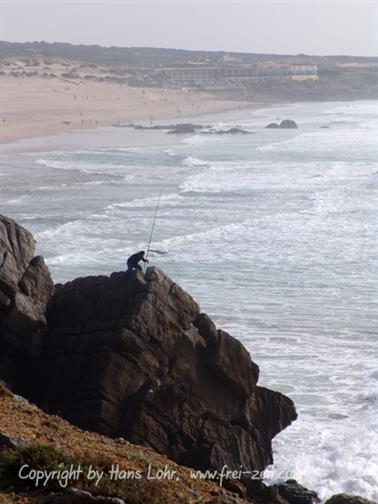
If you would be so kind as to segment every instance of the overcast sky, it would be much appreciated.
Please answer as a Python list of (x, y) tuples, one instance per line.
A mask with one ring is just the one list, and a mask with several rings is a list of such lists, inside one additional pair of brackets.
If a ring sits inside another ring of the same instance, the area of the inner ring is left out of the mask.
[(54, 0), (0, 0), (0, 39), (10, 41), (41, 41), (126, 46), (140, 46), (289, 54), (343, 54), (377, 56), (377, 0), (247, 0), (243, 1), (235, 0), (175, 0), (167, 1), (145, 0), (132, 1)]

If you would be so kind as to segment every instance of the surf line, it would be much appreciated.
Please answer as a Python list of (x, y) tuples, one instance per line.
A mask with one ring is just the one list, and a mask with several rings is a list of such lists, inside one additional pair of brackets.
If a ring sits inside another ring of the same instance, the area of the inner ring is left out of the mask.
[[(149, 240), (146, 255), (145, 257), (147, 261), (150, 250), (150, 248), (154, 231), (157, 217), (160, 205), (161, 198), (162, 194), (163, 186), (161, 184), (157, 203), (156, 205), (152, 223), (152, 225)], [(146, 272), (147, 266), (147, 262), (145, 262), (144, 267), (144, 272)]]

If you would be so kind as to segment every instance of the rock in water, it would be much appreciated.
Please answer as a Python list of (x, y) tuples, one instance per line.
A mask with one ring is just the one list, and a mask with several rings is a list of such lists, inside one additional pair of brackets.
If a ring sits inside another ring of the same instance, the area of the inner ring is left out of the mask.
[(265, 128), (272, 129), (296, 129), (299, 127), (298, 126), (295, 121), (286, 119), (286, 120), (281, 121), (281, 123), (280, 124), (276, 123), (272, 123), (268, 124)]
[(328, 500), (327, 500), (326, 504), (377, 504), (376, 502), (357, 496), (349, 495), (342, 493), (343, 494), (339, 494), (335, 495)]
[(123, 437), (135, 443), (147, 445), (180, 463), (201, 469), (243, 466), (249, 470), (263, 469), (272, 462), (271, 439), (295, 419), (296, 414), (293, 402), (282, 394), (257, 386), (258, 369), (241, 343), (225, 332), (217, 329), (207, 315), (201, 313), (196, 302), (158, 268), (148, 268), (145, 276), (139, 272), (113, 274), (109, 277), (103, 276), (80, 278), (59, 287), (50, 302), (47, 316), (48, 330), (42, 354), (33, 378), (29, 375), (22, 393), (50, 411), (57, 413), (81, 427), (115, 437)]
[(288, 120), (284, 120), (280, 123), (279, 127), (283, 129), (297, 129), (298, 127), (295, 121), (286, 119)]
[(202, 128), (202, 126), (200, 125), (193, 124), (189, 123), (185, 123), (183, 124), (177, 124), (172, 127), (167, 133), (170, 134), (188, 134), (195, 133), (197, 130)]
[(270, 123), (266, 126), (265, 127), (265, 128), (270, 129), (278, 129), (280, 127), (278, 123)]

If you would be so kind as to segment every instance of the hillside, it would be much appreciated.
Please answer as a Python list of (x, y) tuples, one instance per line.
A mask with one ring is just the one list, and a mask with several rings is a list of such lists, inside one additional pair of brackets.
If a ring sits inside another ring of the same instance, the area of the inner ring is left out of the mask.
[[(83, 472), (77, 480), (75, 476), (68, 480), (68, 487), (72, 486), (90, 491), (93, 495), (116, 496), (126, 500), (128, 504), (146, 503), (153, 504), (192, 504), (196, 503), (243, 504), (244, 500), (233, 495), (211, 482), (193, 479), (189, 468), (179, 466), (165, 457), (158, 454), (151, 449), (131, 444), (122, 438), (113, 439), (76, 428), (56, 415), (48, 415), (21, 397), (13, 395), (1, 384), (0, 389), (0, 502), (16, 502), (35, 503), (42, 502), (43, 497), (50, 492), (62, 493), (65, 478), (57, 476), (43, 488), (43, 484), (35, 489), (35, 480), (18, 478), (17, 473), (22, 464), (28, 464), (32, 467), (49, 471), (81, 465)], [(88, 477), (91, 465), (93, 470), (104, 471), (104, 475), (97, 487)], [(171, 471), (174, 477), (160, 480), (153, 479), (159, 469)], [(128, 480), (121, 471), (130, 471)], [(133, 477), (139, 473), (143, 476), (139, 479)]]
[(247, 100), (251, 102), (262, 100), (283, 101), (370, 99), (378, 97), (377, 58), (370, 57), (295, 55), (194, 51), (158, 48), (103, 47), (94, 45), (74, 45), (66, 43), (48, 43), (44, 42), (12, 43), (2, 41), (0, 45), (0, 75), (10, 75), (14, 77), (31, 77), (58, 78), (97, 82), (111, 82), (138, 87), (170, 88), (177, 89), (185, 88), (210, 92), (217, 99)]

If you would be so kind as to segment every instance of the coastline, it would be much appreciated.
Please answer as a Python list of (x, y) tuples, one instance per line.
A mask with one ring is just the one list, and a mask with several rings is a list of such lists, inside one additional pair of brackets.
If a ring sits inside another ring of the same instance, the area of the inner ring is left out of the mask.
[(115, 124), (131, 123), (135, 121), (152, 123), (167, 120), (181, 122), (188, 118), (200, 117), (204, 115), (222, 113), (234, 110), (261, 108), (264, 104), (243, 101), (219, 100), (204, 92), (151, 88), (137, 88), (124, 85), (91, 83), (79, 86), (80, 91), (72, 84), (56, 80), (47, 80), (39, 78), (19, 79), (8, 77), (0, 77), (1, 112), (0, 127), (0, 145), (8, 145), (21, 140), (51, 136), (62, 133), (81, 132), (110, 127)]
[[(99, 148), (126, 147), (132, 148), (162, 146), (171, 146), (181, 142), (182, 138), (188, 135), (167, 135), (165, 131), (157, 130), (139, 130), (129, 127), (97, 126), (91, 128), (56, 131), (46, 135), (36, 135), (32, 137), (24, 138), (20, 137), (11, 142), (0, 143), (0, 154), (7, 155), (26, 153), (56, 151), (64, 151)], [(214, 122), (230, 122), (241, 121), (252, 117), (254, 113), (274, 106), (275, 104), (262, 103), (254, 106), (236, 107), (220, 109), (216, 111), (205, 111), (179, 118), (163, 117), (155, 122), (162, 125), (166, 124), (192, 122), (204, 124)], [(142, 118), (137, 123), (145, 124), (146, 120)]]

